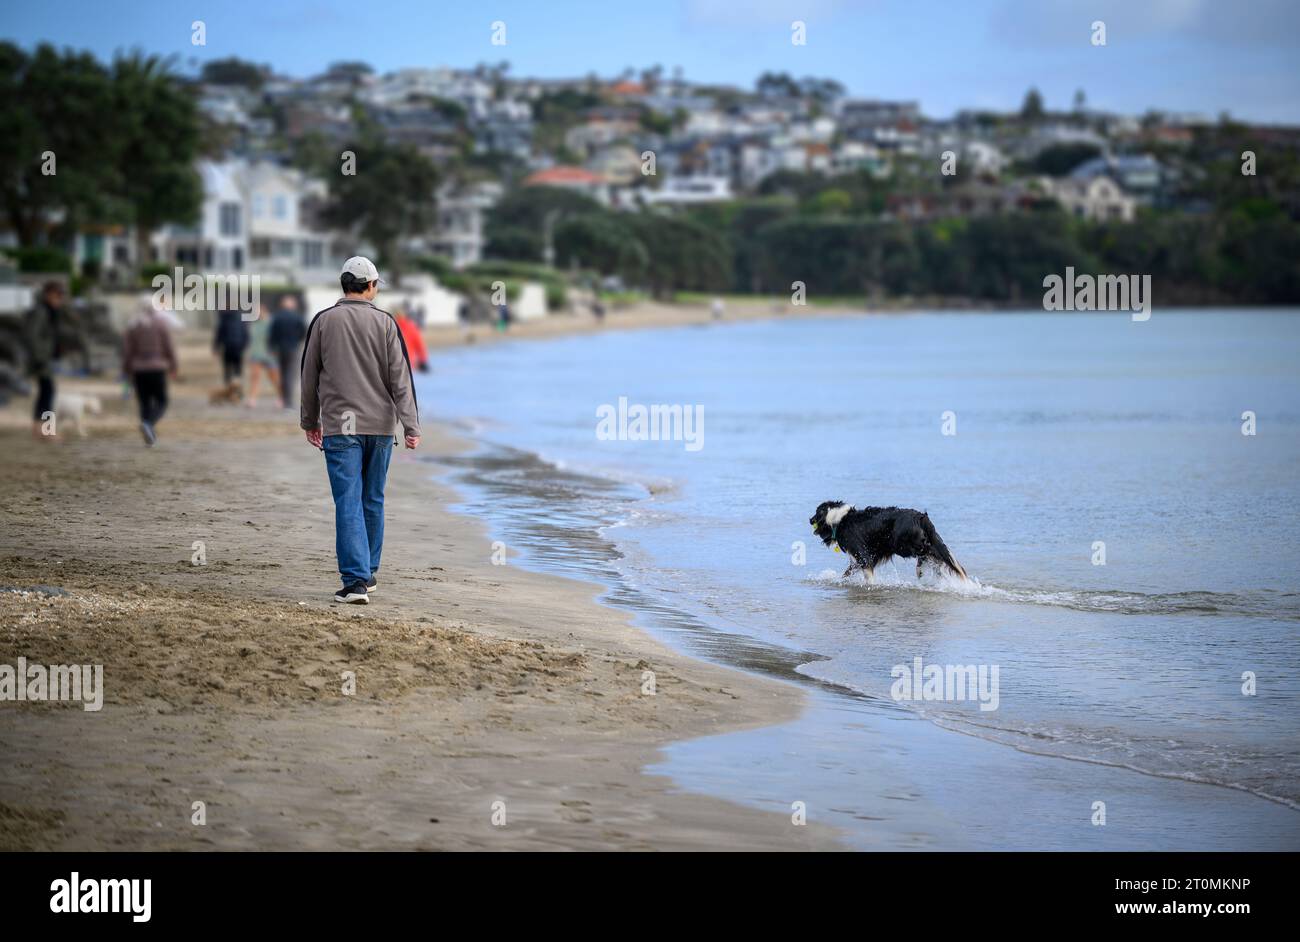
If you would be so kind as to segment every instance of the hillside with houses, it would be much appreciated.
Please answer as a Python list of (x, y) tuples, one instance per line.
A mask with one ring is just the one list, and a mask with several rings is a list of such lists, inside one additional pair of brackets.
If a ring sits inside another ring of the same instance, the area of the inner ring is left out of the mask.
[[(1017, 110), (926, 115), (919, 102), (854, 97), (835, 81), (767, 72), (749, 88), (699, 84), (658, 67), (618, 75), (547, 79), (513, 76), (507, 62), (470, 69), (410, 68), (380, 75), (363, 63), (337, 63), (314, 77), (290, 77), (258, 64), (231, 59), (210, 62), (192, 78), (159, 71), (192, 113), (192, 140), (175, 158), (191, 192), (150, 213), (136, 212), (130, 198), (86, 201), (74, 190), (58, 193), (36, 216), (0, 229), (0, 244), (20, 272), (67, 272), (77, 288), (131, 288), (176, 265), (201, 272), (255, 274), (273, 285), (329, 288), (343, 259), (363, 250), (428, 295), (444, 320), (503, 277), (515, 296), (525, 281), (543, 282), (551, 308), (570, 303), (565, 287), (669, 299), (682, 292), (784, 295), (801, 283), (810, 299), (855, 299), (866, 304), (947, 302), (1034, 305), (1044, 274), (1064, 269), (1150, 273), (1166, 303), (1279, 303), (1300, 301), (1299, 128), (1243, 125), (1228, 117), (1160, 112), (1125, 116), (1092, 109), (1082, 90), (1063, 108), (1052, 108), (1031, 88)], [(13, 51), (10, 80), (19, 86), (35, 68), (59, 69), (58, 53)], [(11, 208), (42, 181), (23, 170), (5, 185)]]

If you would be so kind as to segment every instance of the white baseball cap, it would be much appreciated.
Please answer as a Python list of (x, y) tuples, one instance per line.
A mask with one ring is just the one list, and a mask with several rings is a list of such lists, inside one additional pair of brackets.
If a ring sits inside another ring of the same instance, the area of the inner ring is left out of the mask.
[(377, 268), (369, 259), (361, 256), (355, 256), (348, 259), (343, 265), (341, 274), (350, 274), (362, 281), (377, 281), (382, 285), (386, 285), (385, 281), (380, 278)]

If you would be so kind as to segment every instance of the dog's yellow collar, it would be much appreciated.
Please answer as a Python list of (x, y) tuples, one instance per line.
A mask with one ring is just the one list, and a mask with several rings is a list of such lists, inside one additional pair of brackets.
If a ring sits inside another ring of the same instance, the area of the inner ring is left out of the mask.
[[(834, 528), (833, 528), (831, 548), (837, 553), (842, 551), (838, 543), (834, 541)], [(815, 535), (818, 529), (815, 523), (812, 526), (812, 531)]]

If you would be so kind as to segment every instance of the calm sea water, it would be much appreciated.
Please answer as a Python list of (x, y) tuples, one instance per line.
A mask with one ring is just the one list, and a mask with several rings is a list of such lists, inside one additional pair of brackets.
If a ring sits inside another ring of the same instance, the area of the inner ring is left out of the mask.
[[(1064, 781), (1084, 764), (1231, 788), (1300, 809), (1300, 486), (1300, 316), (1293, 312), (1156, 312), (1147, 323), (1107, 314), (927, 314), (713, 325), (468, 348), (439, 354), (420, 390), (427, 411), (464, 422), (485, 446), (479, 454), (456, 462), (468, 501), (529, 564), (601, 581), (654, 631), (696, 654), (809, 682), (822, 712), (812, 761), (826, 760), (825, 802), (855, 821), (853, 776), (878, 759), (853, 745), (865, 709), (900, 724), (897, 730), (944, 751), (956, 732), (983, 741), (988, 755), (1005, 755), (1007, 777), (1024, 754), (1053, 757)], [(812, 540), (806, 518), (825, 499), (925, 509), (974, 584), (928, 575), (919, 583), (908, 560), (882, 566), (873, 586), (841, 575), (847, 561)], [(622, 397), (633, 403), (703, 407), (703, 447), (693, 452), (682, 441), (601, 441), (596, 410)], [(891, 668), (923, 664), (998, 667), (997, 710), (968, 701), (895, 701)], [(752, 799), (783, 793), (751, 784), (777, 774), (791, 751), (769, 738), (762, 770), (750, 770)], [(745, 767), (734, 755), (691, 784), (728, 792), (727, 770)], [(747, 735), (710, 745), (713, 756), (763, 748)], [(1256, 435), (1242, 434), (1244, 412), (1255, 414)], [(1254, 696), (1242, 693), (1246, 673), (1254, 676)], [(1282, 845), (1297, 847), (1294, 823)]]

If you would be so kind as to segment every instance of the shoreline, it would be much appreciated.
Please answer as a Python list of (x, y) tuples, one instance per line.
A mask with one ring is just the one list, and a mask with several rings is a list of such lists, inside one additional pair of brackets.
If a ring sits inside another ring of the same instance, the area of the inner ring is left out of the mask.
[[(422, 333), (429, 351), (514, 340), (541, 340), (618, 331), (672, 328), (716, 324), (874, 317), (912, 317), (938, 313), (936, 305), (880, 306), (870, 309), (837, 304), (792, 306), (781, 301), (725, 298), (726, 308), (723, 318), (714, 319), (706, 302), (637, 301), (620, 309), (612, 305), (602, 321), (588, 311), (555, 313), (542, 319), (512, 323), (508, 331), (502, 332), (485, 323), (426, 326)], [(1083, 313), (1124, 315), (1128, 312), (1094, 312), (1048, 311), (1023, 305), (972, 307), (945, 313), (1041, 315), (1059, 317)], [(1280, 305), (1256, 305), (1230, 309), (1276, 313), (1283, 316), (1300, 314), (1300, 307)], [(1207, 305), (1153, 309), (1153, 318), (1163, 313), (1194, 314), (1217, 309)]]
[[(1084, 781), (1089, 789), (1113, 794), (1118, 788), (1133, 796), (1157, 846), (1179, 847), (1177, 836), (1186, 825), (1182, 809), (1216, 802), (1233, 812), (1231, 818), (1247, 828), (1276, 823), (1281, 833), (1294, 834), (1294, 820), (1280, 820), (1271, 810), (1252, 806), (1261, 800), (1293, 816), (1294, 808), (1247, 787), (1019, 746), (935, 721), (918, 736), (919, 716), (878, 711), (872, 694), (803, 673), (797, 681), (809, 689), (812, 706), (795, 723), (739, 736), (722, 736), (708, 744), (673, 745), (673, 759), (658, 766), (679, 781), (714, 794), (734, 794), (744, 788), (752, 802), (770, 807), (790, 792), (792, 771), (783, 777), (756, 761), (747, 776), (709, 753), (728, 754), (731, 763), (750, 762), (750, 753), (764, 756), (769, 763), (783, 763), (785, 756), (801, 754), (798, 741), (822, 741), (846, 748), (850, 726), (871, 733), (853, 740), (866, 749), (872, 774), (855, 783), (847, 779), (834, 787), (856, 791), (830, 791), (819, 796), (822, 808), (852, 808), (877, 822), (901, 818), (891, 796), (874, 807), (851, 803), (868, 800), (860, 789), (873, 787), (882, 779), (877, 763), (891, 759), (874, 751), (880, 743), (889, 743), (888, 751), (907, 749), (919, 766), (956, 753), (967, 756), (988, 788), (974, 790), (988, 795), (999, 791), (993, 784), (1002, 773), (1038, 782), (1040, 792), (1021, 795), (1020, 800), (1044, 806), (1067, 795), (1080, 802), (1087, 792), (1077, 786)], [(535, 515), (548, 515), (554, 503), (575, 492), (574, 474), (604, 481), (624, 481), (623, 474), (602, 475), (583, 464), (591, 455), (546, 457), (545, 441), (556, 444), (551, 438), (536, 439), (525, 432), (529, 418), (537, 425), (540, 416), (524, 414), (523, 425), (490, 423), (474, 434), (484, 454), (483, 466), (467, 465), (455, 478), (472, 493), (465, 506), (500, 531), (530, 533)], [(685, 620), (707, 622), (707, 648), (701, 650), (692, 630), (679, 623), (684, 611), (675, 610), (671, 595), (638, 607), (639, 578), (626, 582), (616, 573), (609, 573), (607, 602), (630, 612), (658, 638), (691, 655), (771, 676), (783, 676), (778, 664), (756, 667), (719, 642), (726, 628), (706, 615)], [(601, 511), (580, 508), (622, 501), (600, 489), (575, 496), (575, 507), (554, 506), (559, 523), (547, 525), (551, 550), (527, 562), (542, 571), (569, 570)], [(922, 833), (950, 849), (960, 848), (967, 835), (942, 829), (914, 816), (906, 829), (897, 828), (895, 850)], [(935, 783), (915, 780), (913, 770), (900, 768), (882, 778), (917, 796), (936, 794)], [(1063, 828), (1040, 830), (1037, 844), (1008, 836), (1002, 839), (1013, 849), (1068, 848), (1061, 842)], [(465, 356), (447, 374), (470, 390), (485, 382), (491, 371), (469, 369), (472, 358)], [(523, 346), (487, 361), (508, 375), (515, 375), (530, 358)], [(476, 427), (470, 416), (502, 414), (500, 403), (488, 397), (479, 411), (466, 412), (467, 400), (450, 413)], [(571, 345), (569, 357), (547, 358), (551, 376), (559, 364), (571, 371), (592, 348)], [(1219, 823), (1196, 840), (1226, 840)], [(971, 808), (967, 822), (988, 825), (987, 813)], [(771, 788), (739, 784), (750, 778), (768, 777)], [(545, 496), (530, 513), (525, 512), (534, 489)], [(616, 348), (621, 357), (637, 344), (625, 337)], [(744, 635), (747, 654), (764, 644)], [(460, 400), (444, 378), (440, 393)], [(942, 802), (931, 810), (937, 821), (947, 809)], [(1227, 787), (1241, 798), (1213, 794)], [(544, 479), (535, 483), (533, 465), (537, 465)], [(1099, 768), (1078, 769), (1075, 759)], [(868, 837), (859, 847), (876, 847)], [(839, 727), (836, 717), (852, 716)], [(904, 729), (911, 731), (902, 740), (896, 735)], [(1002, 750), (1015, 750), (1019, 756), (1006, 756)], [(560, 478), (546, 484), (546, 473)], [(549, 427), (543, 414), (539, 427)], [(800, 779), (798, 788), (812, 787)]]
[[(841, 849), (835, 829), (680, 789), (671, 779), (647, 772), (668, 744), (789, 721), (799, 716), (807, 696), (794, 685), (747, 674), (674, 652), (596, 598), (598, 585), (491, 563), (491, 540), (483, 523), (447, 510), (455, 496), (430, 461), (399, 453), (389, 479), (385, 565), (373, 605), (333, 606), (332, 507), (323, 470), (287, 413), (206, 405), (204, 385), (216, 386), (216, 366), (189, 334), (182, 345), (183, 375), (154, 451), (142, 448), (130, 403), (114, 397), (112, 382), (65, 380), (63, 386), (104, 396), (105, 415), (92, 417), (90, 437), (49, 444), (29, 440), (24, 401), (0, 410), (0, 448), (14, 510), (0, 531), (0, 582), (9, 587), (58, 586), (68, 595), (0, 592), (0, 663), (103, 663), (104, 710), (87, 714), (77, 704), (0, 703), (0, 748), (13, 757), (0, 781), (0, 849)], [(453, 455), (469, 447), (446, 427), (429, 422), (420, 455)], [(338, 678), (348, 669), (356, 674), (356, 696), (344, 696)], [(191, 565), (196, 540), (204, 545), (206, 566)], [(647, 669), (654, 672), (655, 696), (642, 695)], [(207, 824), (193, 823), (202, 801)]]

